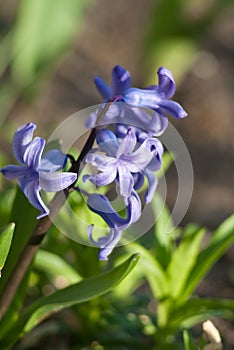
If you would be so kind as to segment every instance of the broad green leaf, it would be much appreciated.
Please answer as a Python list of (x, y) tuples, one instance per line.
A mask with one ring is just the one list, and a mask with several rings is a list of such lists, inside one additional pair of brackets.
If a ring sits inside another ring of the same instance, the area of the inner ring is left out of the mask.
[[(173, 223), (170, 214), (169, 210), (166, 205), (163, 201), (161, 197), (156, 193), (151, 203), (153, 210), (155, 218), (155, 244), (156, 258), (161, 265), (165, 270), (171, 258), (171, 255), (173, 251), (174, 243), (174, 236), (172, 231), (173, 229)], [(166, 232), (166, 228), (170, 230), (170, 232)]]
[(31, 205), (19, 187), (18, 186), (16, 193), (14, 201), (12, 210), (9, 221), (15, 223), (15, 229), (13, 238), (8, 257), (5, 264), (4, 269), (4, 273), (2, 276), (0, 286), (0, 293), (3, 288), (16, 263), (37, 222), (36, 216), (38, 215), (38, 211)]
[(234, 299), (202, 298), (193, 298), (186, 303), (185, 303), (179, 307), (174, 309), (173, 313), (170, 316), (170, 326), (175, 327), (191, 327), (200, 322), (212, 316), (219, 316), (229, 318), (233, 320), (234, 316)]
[(25, 310), (13, 327), (9, 329), (0, 342), (0, 348), (6, 348), (15, 343), (20, 335), (29, 331), (52, 314), (66, 308), (73, 306), (73, 305), (87, 301), (99, 296), (109, 291), (117, 285), (129, 274), (136, 264), (139, 258), (139, 254), (134, 254), (123, 263), (111, 270), (101, 274), (85, 279), (78, 283), (58, 291), (47, 297), (43, 297), (32, 304)]
[(204, 237), (205, 231), (204, 229), (196, 229), (192, 236), (191, 234), (182, 240), (173, 255), (168, 266), (167, 272), (170, 283), (170, 295), (174, 298), (175, 302), (180, 302), (180, 297), (182, 293), (183, 295), (183, 290), (186, 289), (191, 270), (193, 269), (196, 264), (197, 257), (199, 253), (202, 239)]
[[(169, 287), (167, 279), (167, 275), (158, 262), (151, 254), (147, 249), (135, 242), (131, 242), (124, 247), (130, 253), (136, 252), (136, 251), (140, 253), (141, 257), (139, 264), (147, 279), (151, 288), (153, 294), (155, 298), (159, 299), (163, 298), (168, 295), (168, 287)], [(120, 242), (124, 242), (123, 238)]]
[(213, 234), (206, 248), (201, 251), (198, 256), (196, 262), (187, 279), (186, 285), (180, 298), (186, 299), (196, 288), (202, 279), (212, 267), (225, 252), (232, 244), (234, 240), (234, 215), (232, 215), (221, 224)]
[(80, 28), (84, 12), (89, 2), (85, 0), (49, 0), (21, 0), (18, 13), (18, 17), (16, 23), (13, 34), (13, 50), (12, 54), (14, 58), (12, 69), (13, 75), (18, 84), (24, 87), (33, 83), (38, 78), (38, 74), (43, 73), (53, 66), (56, 61), (70, 46), (75, 34)]
[(1, 272), (2, 270), (8, 255), (10, 248), (14, 231), (15, 227), (15, 225), (14, 223), (10, 223), (4, 228), (0, 234), (0, 278), (1, 276)]
[[(131, 298), (131, 297), (136, 289), (140, 287), (145, 280), (145, 275), (141, 265), (141, 258), (139, 262), (131, 273), (131, 278), (127, 278), (124, 283), (124, 289), (121, 284), (116, 287), (113, 291), (114, 298), (118, 297), (116, 298), (122, 299)], [(125, 260), (126, 258), (126, 254), (121, 254), (119, 258), (118, 256), (117, 262), (118, 264)]]
[(47, 274), (48, 274), (53, 278), (57, 278), (55, 277), (61, 276), (70, 284), (79, 282), (82, 278), (71, 265), (69, 265), (66, 261), (56, 254), (43, 250), (40, 249), (37, 253), (35, 258), (34, 261), (33, 267), (37, 269), (42, 270)]

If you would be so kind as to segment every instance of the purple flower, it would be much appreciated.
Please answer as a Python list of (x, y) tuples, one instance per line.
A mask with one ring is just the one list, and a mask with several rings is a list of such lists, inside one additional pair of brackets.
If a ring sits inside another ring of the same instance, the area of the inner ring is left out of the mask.
[(187, 116), (187, 114), (181, 106), (177, 102), (169, 100), (174, 94), (176, 88), (173, 76), (171, 72), (164, 67), (160, 67), (157, 73), (158, 77), (159, 85), (154, 85), (144, 89), (131, 88), (124, 91), (123, 96), (123, 101), (130, 105), (149, 108), (165, 116), (165, 112), (177, 118), (183, 118)]
[(100, 247), (99, 258), (101, 260), (107, 260), (108, 255), (110, 254), (119, 241), (122, 235), (122, 231), (138, 220), (141, 214), (141, 202), (139, 197), (135, 191), (134, 191), (130, 197), (129, 197), (126, 209), (126, 218), (123, 218), (114, 210), (106, 196), (98, 194), (90, 194), (88, 197), (87, 204), (90, 210), (100, 215), (104, 220), (110, 228), (110, 232), (108, 235), (101, 237), (96, 241), (94, 240), (92, 235), (93, 225), (90, 225), (88, 232), (89, 238), (93, 245)]
[[(125, 97), (130, 89), (131, 91), (131, 80), (130, 73), (119, 65), (112, 69), (112, 83), (109, 87), (100, 77), (96, 77), (94, 81), (98, 90), (105, 102), (117, 101), (117, 103), (113, 103), (108, 109), (102, 121), (103, 124), (116, 123), (123, 123), (145, 129), (154, 136), (159, 136), (164, 132), (168, 124), (168, 121), (165, 114), (154, 111), (151, 113), (145, 109), (141, 108), (133, 108), (133, 105), (126, 104)], [(86, 123), (86, 128), (92, 128), (95, 126), (99, 112), (98, 110), (97, 112), (91, 114)], [(134, 107), (138, 107), (135, 104)]]
[(96, 175), (84, 175), (83, 179), (84, 181), (89, 180), (98, 186), (104, 186), (116, 181), (119, 185), (120, 189), (120, 193), (124, 198), (128, 198), (131, 194), (134, 188), (135, 183), (134, 178), (134, 173), (147, 173), (147, 169), (150, 171), (159, 169), (161, 164), (161, 158), (163, 151), (163, 147), (159, 140), (152, 138), (147, 138), (136, 149), (137, 143), (137, 139), (133, 130), (129, 129), (123, 140), (119, 143), (115, 135), (111, 130), (103, 129), (97, 133), (97, 142), (100, 150), (106, 153), (106, 154), (89, 153), (86, 158), (86, 162), (96, 166), (100, 172)]
[(118, 65), (113, 68), (112, 73), (112, 83), (110, 88), (100, 77), (96, 77), (94, 80), (96, 86), (103, 99), (106, 101), (108, 101), (116, 99), (116, 98), (121, 99), (123, 94), (127, 90), (131, 87), (131, 77), (129, 72), (120, 66)]
[(35, 123), (29, 123), (20, 127), (16, 132), (14, 136), (12, 145), (15, 158), (20, 164), (19, 166), (15, 165), (10, 165), (3, 167), (0, 171), (8, 180), (13, 180), (18, 179), (18, 184), (32, 205), (42, 212), (37, 218), (41, 218), (49, 214), (49, 210), (41, 199), (39, 191), (42, 190), (49, 192), (56, 192), (64, 189), (70, 186), (77, 178), (77, 174), (66, 172), (56, 172), (63, 168), (67, 157), (58, 150), (50, 150), (42, 158), (42, 153), (45, 146), (45, 139), (38, 137), (33, 138), (33, 133), (36, 128)]

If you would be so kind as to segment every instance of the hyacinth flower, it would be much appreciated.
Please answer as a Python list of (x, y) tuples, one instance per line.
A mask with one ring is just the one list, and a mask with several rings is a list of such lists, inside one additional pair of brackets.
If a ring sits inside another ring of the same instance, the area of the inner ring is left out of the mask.
[(87, 204), (90, 210), (100, 215), (110, 228), (110, 232), (108, 235), (101, 237), (96, 241), (94, 240), (92, 232), (93, 230), (93, 225), (89, 226), (88, 234), (90, 240), (93, 245), (100, 248), (99, 255), (99, 260), (107, 260), (109, 255), (120, 240), (122, 235), (123, 230), (127, 229), (130, 225), (138, 220), (141, 214), (141, 202), (139, 196), (134, 190), (131, 195), (128, 199), (126, 210), (126, 218), (123, 218), (114, 210), (106, 196), (98, 194), (92, 194), (88, 195)]
[(130, 197), (135, 187), (135, 179), (134, 174), (141, 174), (146, 175), (148, 182), (147, 198), (152, 196), (151, 186), (155, 189), (156, 179), (154, 180), (150, 173), (160, 168), (161, 164), (161, 159), (163, 152), (163, 147), (159, 140), (155, 138), (146, 138), (142, 144), (141, 143), (137, 149), (137, 139), (134, 131), (130, 128), (124, 138), (119, 142), (115, 135), (111, 130), (103, 129), (99, 131), (96, 138), (99, 150), (107, 154), (89, 153), (86, 158), (86, 162), (90, 163), (98, 169), (100, 173), (93, 175), (83, 175), (83, 181), (89, 181), (98, 186), (105, 186), (115, 181), (119, 186), (121, 195), (126, 199)]
[(42, 154), (45, 146), (45, 139), (38, 137), (33, 138), (33, 133), (37, 126), (33, 123), (28, 123), (19, 128), (14, 135), (12, 144), (14, 156), (20, 165), (10, 165), (3, 167), (0, 171), (6, 179), (11, 180), (17, 179), (19, 186), (32, 205), (42, 212), (36, 217), (39, 219), (49, 214), (49, 210), (43, 201), (40, 195), (40, 190), (43, 190), (47, 192), (55, 192), (60, 191), (68, 187), (76, 181), (77, 177), (77, 173), (65, 172), (57, 172), (64, 167), (66, 161), (66, 157), (60, 150), (49, 150), (42, 158)]
[[(158, 136), (162, 134), (168, 125), (168, 120), (164, 114), (154, 111), (150, 113), (146, 110), (142, 108), (133, 108), (131, 104), (126, 103), (125, 96), (130, 89), (131, 91), (131, 77), (129, 72), (125, 69), (118, 65), (112, 69), (112, 83), (109, 87), (100, 77), (96, 77), (94, 80), (96, 86), (103, 99), (103, 102), (119, 102), (117, 103), (112, 103), (102, 121), (105, 124), (110, 122), (127, 124), (141, 128), (147, 128), (147, 132), (151, 132), (151, 136)], [(92, 113), (85, 125), (89, 128), (94, 127), (97, 120), (97, 113)], [(135, 104), (134, 107), (138, 107)]]
[[(158, 70), (158, 85), (154, 85), (141, 89), (131, 87), (131, 78), (129, 72), (119, 66), (115, 66), (112, 72), (112, 83), (110, 88), (100, 77), (95, 77), (95, 83), (98, 90), (105, 102), (112, 101), (123, 102), (120, 104), (114, 104), (103, 119), (104, 124), (113, 121), (111, 122), (128, 124), (142, 129), (146, 129), (152, 136), (159, 136), (164, 132), (168, 124), (167, 114), (171, 115), (176, 118), (183, 118), (187, 116), (187, 114), (180, 104), (169, 99), (174, 95), (176, 88), (175, 82), (172, 73), (167, 69), (161, 66)], [(97, 119), (96, 115), (93, 113), (90, 117), (87, 123), (87, 127), (94, 127)], [(146, 110), (146, 108), (152, 111), (152, 113)]]

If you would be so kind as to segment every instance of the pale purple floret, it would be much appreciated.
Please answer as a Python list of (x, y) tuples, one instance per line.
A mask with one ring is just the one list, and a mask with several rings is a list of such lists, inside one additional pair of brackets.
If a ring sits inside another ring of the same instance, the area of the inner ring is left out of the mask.
[(141, 202), (138, 194), (134, 191), (128, 199), (126, 210), (126, 218), (123, 218), (114, 210), (106, 196), (98, 194), (89, 194), (87, 202), (89, 209), (101, 216), (110, 228), (110, 232), (108, 235), (101, 237), (96, 241), (94, 239), (92, 234), (93, 226), (94, 225), (90, 225), (88, 232), (89, 238), (92, 244), (100, 248), (99, 255), (99, 260), (107, 260), (109, 255), (113, 249), (118, 243), (121, 238), (123, 230), (127, 229), (130, 225), (138, 220), (141, 214)]
[(155, 187), (155, 183), (153, 184), (151, 177), (148, 176), (148, 171), (154, 171), (159, 169), (161, 164), (161, 159), (163, 152), (163, 147), (159, 140), (154, 138), (146, 138), (142, 144), (138, 145), (136, 136), (133, 130), (130, 128), (125, 136), (120, 143), (113, 132), (106, 129), (99, 130), (97, 137), (97, 142), (100, 150), (107, 154), (89, 153), (86, 158), (86, 162), (90, 163), (101, 172), (96, 175), (84, 175), (83, 180), (85, 181), (89, 180), (97, 186), (104, 186), (116, 181), (118, 184), (120, 189), (120, 193), (124, 198), (128, 198), (134, 189), (135, 182), (134, 177), (134, 173), (145, 173), (149, 181), (149, 185), (148, 192), (151, 191), (150, 187), (151, 185)]
[(68, 187), (75, 182), (77, 178), (77, 174), (68, 172), (57, 172), (64, 167), (66, 161), (66, 157), (60, 150), (49, 150), (42, 158), (42, 153), (45, 146), (45, 139), (38, 137), (33, 138), (33, 133), (36, 128), (35, 123), (28, 123), (19, 128), (14, 135), (12, 144), (14, 156), (21, 165), (10, 165), (3, 167), (0, 171), (8, 180), (13, 180), (17, 179), (20, 187), (32, 205), (37, 209), (41, 211), (37, 218), (41, 218), (49, 214), (49, 210), (41, 198), (39, 191), (43, 190), (47, 192), (55, 192), (60, 191)]

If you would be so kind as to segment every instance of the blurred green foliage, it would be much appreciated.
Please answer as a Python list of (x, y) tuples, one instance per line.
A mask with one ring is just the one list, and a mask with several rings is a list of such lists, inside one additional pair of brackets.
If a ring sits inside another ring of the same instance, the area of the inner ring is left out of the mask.
[(12, 59), (12, 77), (19, 88), (30, 88), (38, 82), (47, 73), (53, 69), (54, 65), (58, 60), (70, 47), (75, 34), (80, 31), (84, 12), (91, 1), (79, 0), (52, 0), (48, 1), (44, 0), (21, 0), (19, 9), (15, 25), (13, 29), (11, 51)]
[[(181, 79), (191, 65), (201, 42), (207, 31), (218, 16), (229, 7), (233, 7), (233, 0), (214, 0), (206, 2), (202, 0), (162, 0), (156, 1), (153, 9), (149, 23), (149, 29), (145, 41), (145, 49), (147, 54), (145, 55), (146, 67), (150, 67), (148, 69), (149, 77), (154, 77), (154, 72), (162, 65), (172, 70), (177, 82)], [(149, 83), (154, 83), (154, 81), (149, 81)]]
[(21, 97), (29, 99), (35, 97), (41, 86), (41, 83), (53, 73), (57, 65), (68, 51), (70, 51), (76, 35), (80, 33), (84, 20), (84, 16), (85, 12), (92, 2), (91, 0), (52, 0), (48, 1), (44, 0), (19, 0), (17, 6), (15, 17), (13, 21), (9, 23), (4, 23), (4, 18), (0, 18), (2, 25), (0, 28), (0, 77), (4, 83), (0, 87), (0, 105), (1, 109), (0, 122), (4, 122), (5, 118), (16, 102)]

